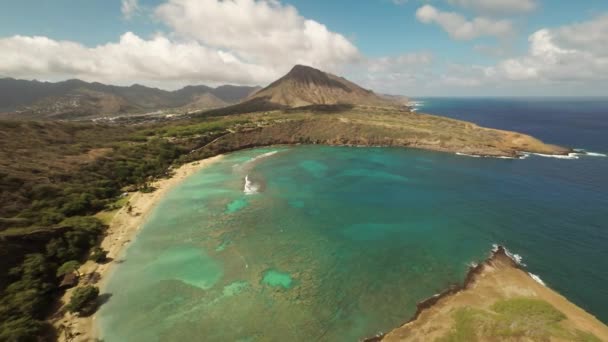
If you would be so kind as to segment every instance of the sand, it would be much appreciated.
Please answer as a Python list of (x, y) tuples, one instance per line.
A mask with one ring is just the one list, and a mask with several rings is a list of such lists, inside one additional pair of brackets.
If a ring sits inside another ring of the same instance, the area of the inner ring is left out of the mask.
[[(129, 197), (130, 211), (127, 204), (115, 214), (111, 221), (101, 244), (102, 248), (108, 252), (108, 258), (112, 261), (105, 264), (98, 264), (88, 260), (78, 271), (82, 274), (80, 285), (84, 282), (88, 275), (95, 274), (97, 280), (95, 285), (100, 287), (100, 293), (103, 294), (104, 285), (114, 265), (121, 260), (124, 250), (135, 237), (140, 228), (158, 203), (167, 193), (186, 178), (221, 159), (222, 154), (214, 157), (183, 165), (175, 170), (171, 178), (162, 179), (152, 183), (156, 190), (151, 193), (136, 192)], [(97, 341), (97, 336), (95, 320), (96, 314), (89, 317), (79, 317), (60, 310), (51, 320), (52, 324), (59, 330), (59, 341), (72, 341), (76, 342)], [(62, 298), (63, 304), (68, 302), (73, 289), (69, 289)]]

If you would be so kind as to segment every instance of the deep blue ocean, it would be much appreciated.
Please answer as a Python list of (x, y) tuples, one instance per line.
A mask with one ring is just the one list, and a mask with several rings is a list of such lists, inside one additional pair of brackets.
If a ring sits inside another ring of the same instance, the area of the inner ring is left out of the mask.
[(317, 146), (273, 147), (236, 152), (183, 181), (160, 202), (112, 275), (105, 290), (113, 296), (101, 309), (98, 320), (104, 341), (343, 341), (354, 341), (398, 326), (413, 315), (416, 303), (464, 279), (469, 264), (486, 258), (493, 244), (502, 244), (522, 257), (530, 272), (539, 276), (545, 283), (602, 320), (608, 323), (608, 157), (602, 156), (608, 153), (608, 99), (472, 99), (424, 98), (420, 111), (467, 120), (483, 126), (525, 132), (550, 143), (586, 150), (596, 155), (581, 155), (576, 159), (562, 159), (534, 156), (520, 160), (480, 158), (402, 148), (365, 148)]
[[(550, 285), (584, 308), (591, 311), (604, 322), (608, 324), (608, 158), (583, 158), (576, 160), (562, 160), (542, 158), (534, 158), (512, 170), (504, 170), (509, 176), (530, 178), (529, 199), (545, 202), (548, 209), (555, 214), (540, 212), (533, 215), (538, 224), (548, 229), (539, 232), (552, 242), (535, 251), (532, 241), (514, 241), (509, 244), (513, 247), (531, 245), (526, 249), (528, 266), (534, 271), (539, 271)], [(601, 153), (608, 154), (608, 98), (569, 97), (527, 98), (416, 98), (420, 102), (419, 111), (470, 121), (486, 127), (510, 130), (526, 133), (549, 143)], [(536, 229), (535, 225), (523, 223), (522, 229)], [(557, 229), (563, 225), (574, 229)], [(550, 227), (556, 219), (561, 223)]]

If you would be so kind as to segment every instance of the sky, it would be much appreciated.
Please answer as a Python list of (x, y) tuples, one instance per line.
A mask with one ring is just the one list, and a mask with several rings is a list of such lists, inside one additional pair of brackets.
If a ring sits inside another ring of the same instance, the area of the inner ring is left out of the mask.
[(287, 72), (296, 64), (305, 64), (346, 77), (375, 92), (413, 96), (606, 96), (608, 87), (608, 0), (212, 0), (0, 0), (0, 77), (56, 81), (74, 78), (119, 85), (141, 84), (167, 89), (174, 89), (193, 84), (219, 85), (223, 84), (266, 85)]

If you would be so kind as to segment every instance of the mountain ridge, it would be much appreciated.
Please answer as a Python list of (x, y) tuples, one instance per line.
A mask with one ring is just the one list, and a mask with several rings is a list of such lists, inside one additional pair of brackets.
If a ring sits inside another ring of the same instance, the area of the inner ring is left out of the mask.
[[(0, 78), (0, 113), (7, 117), (16, 118), (40, 119), (92, 118), (104, 115), (141, 113), (164, 109), (180, 109), (200, 110), (221, 107), (232, 104), (237, 103), (259, 89), (259, 87), (224, 85), (213, 88), (205, 85), (190, 85), (174, 91), (169, 91), (137, 84), (129, 86), (121, 86), (109, 85), (97, 82), (88, 82), (77, 79), (71, 79), (59, 82), (47, 82), (23, 80), (12, 78)], [(204, 94), (210, 94), (208, 103), (201, 100)]]

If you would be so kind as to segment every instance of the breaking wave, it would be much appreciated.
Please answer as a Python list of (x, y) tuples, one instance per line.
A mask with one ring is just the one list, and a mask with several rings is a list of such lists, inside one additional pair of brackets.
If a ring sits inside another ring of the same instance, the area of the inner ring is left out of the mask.
[[(579, 153), (574, 152), (566, 155), (552, 155), (548, 154), (532, 153), (525, 153), (523, 154), (527, 157), (531, 155), (536, 156), (547, 158), (564, 159), (579, 159), (579, 158), (581, 154)], [(524, 159), (526, 158), (521, 158)]]
[[(523, 263), (523, 258), (518, 254), (513, 253), (509, 251), (506, 247), (503, 247), (507, 256), (513, 260), (516, 264), (521, 266), (524, 267), (527, 265)], [(542, 279), (537, 275), (530, 272), (528, 272), (528, 275), (534, 280), (538, 283), (544, 286), (546, 286), (546, 285)], [(497, 252), (499, 248), (499, 244), (493, 244), (492, 246), (492, 250), (493, 252)]]
[[(525, 267), (526, 265), (522, 262), (523, 260), (523, 258), (518, 254), (513, 253), (506, 248), (507, 247), (503, 247), (507, 256), (513, 260), (517, 265), (523, 266)], [(497, 252), (499, 248), (499, 245), (497, 244), (493, 244), (492, 246), (492, 250), (493, 252)]]
[(411, 107), (411, 111), (415, 112), (416, 111), (425, 104), (424, 103), (423, 101), (409, 101), (407, 105)]
[(249, 177), (249, 175), (248, 174), (245, 178), (245, 182), (243, 192), (247, 195), (251, 195), (256, 194), (259, 192), (260, 186), (257, 184), (253, 183)]
[(520, 158), (504, 156), (494, 156), (486, 155), (488, 156), (482, 155), (470, 154), (459, 152), (457, 152), (456, 155), (469, 157), (476, 158), (485, 158), (504, 159), (522, 159)]
[(544, 282), (539, 276), (529, 272), (528, 273), (532, 279), (539, 283), (540, 284), (544, 286), (546, 286), (546, 284)]
[(532, 155), (542, 157), (548, 158), (565, 159), (575, 160), (573, 159), (580, 159), (580, 157), (607, 157), (607, 155), (602, 153), (594, 152), (587, 151), (583, 149), (574, 149), (574, 151), (566, 155), (555, 155), (535, 153), (522, 153), (521, 159), (525, 159)]
[(240, 171), (249, 170), (253, 165), (253, 164), (262, 159), (267, 158), (274, 155), (278, 153), (280, 151), (272, 151), (254, 157), (241, 164), (237, 164), (233, 165), (233, 169), (236, 170)]
[(594, 152), (588, 151), (584, 149), (574, 149), (574, 151), (582, 155), (593, 157), (607, 157), (607, 155), (603, 153)]

